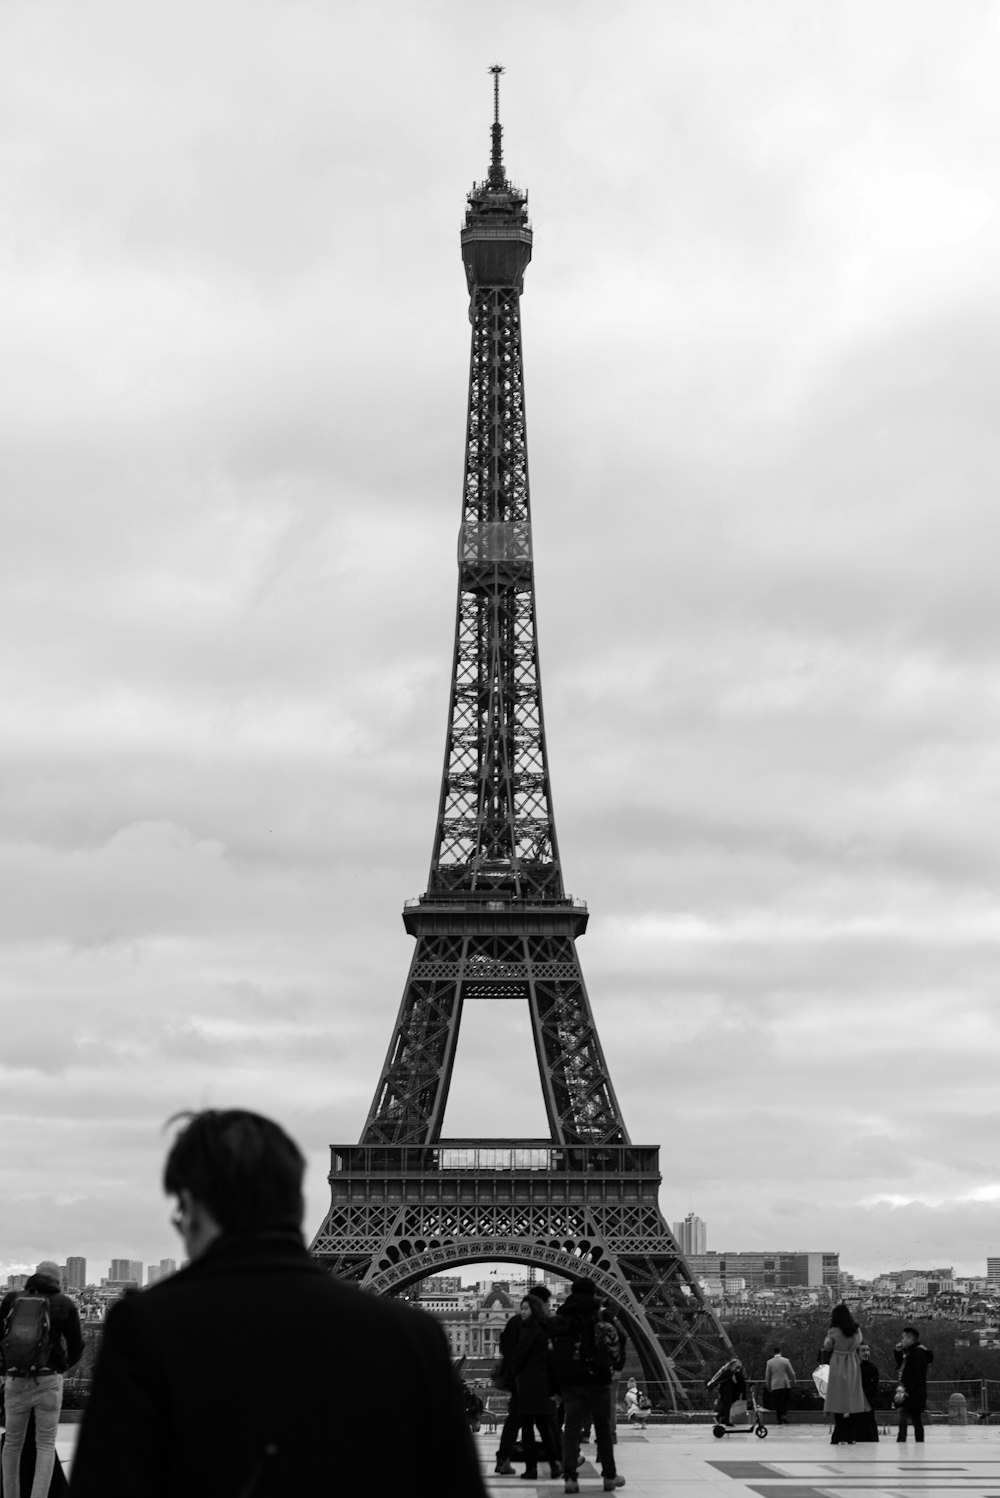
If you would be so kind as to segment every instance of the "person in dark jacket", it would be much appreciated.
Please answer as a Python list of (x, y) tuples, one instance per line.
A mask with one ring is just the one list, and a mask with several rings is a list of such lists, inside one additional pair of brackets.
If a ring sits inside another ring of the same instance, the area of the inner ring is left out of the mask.
[(915, 1441), (921, 1444), (924, 1440), (923, 1414), (927, 1401), (927, 1370), (933, 1359), (933, 1352), (920, 1344), (920, 1330), (910, 1325), (904, 1329), (901, 1339), (894, 1349), (894, 1357), (898, 1373), (898, 1380), (904, 1391), (904, 1400), (899, 1410), (897, 1439), (901, 1442), (906, 1442), (909, 1420), (913, 1423)]
[[(2, 1490), (6, 1498), (46, 1498), (56, 1461), (55, 1445), (63, 1394), (63, 1374), (80, 1360), (84, 1347), (78, 1311), (73, 1301), (61, 1291), (61, 1272), (53, 1261), (43, 1261), (26, 1281), (24, 1292), (8, 1292), (0, 1303), (0, 1330), (5, 1330), (20, 1295), (41, 1295), (47, 1297), (49, 1322), (49, 1348), (45, 1364), (37, 1369), (7, 1370), (4, 1380), (6, 1420), (2, 1465)], [(32, 1411), (34, 1415), (35, 1463), (30, 1493), (21, 1493), (20, 1472)]]
[(564, 1486), (566, 1493), (579, 1493), (578, 1474), (581, 1432), (584, 1420), (589, 1418), (594, 1426), (597, 1456), (602, 1469), (604, 1491), (611, 1491), (624, 1485), (625, 1480), (616, 1472), (611, 1394), (612, 1369), (600, 1367), (574, 1355), (577, 1350), (583, 1353), (594, 1344), (599, 1308), (594, 1282), (586, 1279), (575, 1281), (570, 1294), (560, 1307), (550, 1327), (554, 1364), (559, 1377), (565, 1408), (563, 1447)]
[[(401, 1487), (420, 1498), (485, 1498), (485, 1489), (444, 1333), (427, 1314), (337, 1281), (310, 1256), (301, 1238), (303, 1155), (279, 1125), (252, 1112), (230, 1111), (189, 1114), (167, 1157), (163, 1186), (178, 1201), (174, 1218), (191, 1264), (143, 1293), (116, 1303), (109, 1313), (71, 1474), (72, 1498), (274, 1498)], [(392, 1411), (370, 1393), (389, 1376), (394, 1390)]]
[(544, 1459), (550, 1463), (553, 1479), (563, 1474), (555, 1441), (552, 1390), (549, 1374), (549, 1325), (552, 1319), (546, 1303), (531, 1292), (522, 1299), (520, 1310), (521, 1327), (511, 1360), (511, 1366), (521, 1418), (522, 1443), (526, 1465), (522, 1478), (537, 1479), (537, 1450), (534, 1434), (536, 1427), (540, 1437)]
[[(496, 1457), (495, 1475), (516, 1475), (512, 1463), (516, 1442), (521, 1429), (522, 1418), (517, 1391), (511, 1367), (514, 1352), (522, 1325), (522, 1314), (518, 1312), (509, 1318), (500, 1335), (498, 1346), (500, 1361), (499, 1387), (509, 1391), (508, 1409), (501, 1432)], [(548, 1307), (551, 1293), (546, 1285), (538, 1284), (533, 1287), (531, 1293)]]
[(721, 1368), (708, 1381), (706, 1388), (718, 1387), (717, 1406), (717, 1417), (719, 1424), (729, 1425), (732, 1404), (737, 1400), (745, 1399), (747, 1394), (747, 1384), (741, 1361), (734, 1357)]
[(859, 1349), (860, 1369), (863, 1393), (868, 1408), (862, 1413), (854, 1415), (852, 1419), (854, 1440), (858, 1442), (878, 1442), (879, 1437), (876, 1413), (880, 1380), (879, 1370), (871, 1357), (871, 1350), (867, 1343), (862, 1343)]

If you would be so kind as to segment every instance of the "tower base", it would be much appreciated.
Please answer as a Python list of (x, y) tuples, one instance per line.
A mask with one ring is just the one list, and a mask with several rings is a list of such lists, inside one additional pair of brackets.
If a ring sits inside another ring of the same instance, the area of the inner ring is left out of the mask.
[(465, 1263), (507, 1261), (533, 1265), (568, 1277), (592, 1279), (626, 1330), (636, 1350), (653, 1401), (669, 1408), (687, 1408), (700, 1401), (704, 1382), (732, 1350), (659, 1212), (658, 1148), (637, 1145), (561, 1146), (546, 1140), (449, 1140), (426, 1146), (349, 1145), (332, 1147), (331, 1208), (310, 1249), (332, 1272), (377, 1293), (397, 1293), (428, 1276)]

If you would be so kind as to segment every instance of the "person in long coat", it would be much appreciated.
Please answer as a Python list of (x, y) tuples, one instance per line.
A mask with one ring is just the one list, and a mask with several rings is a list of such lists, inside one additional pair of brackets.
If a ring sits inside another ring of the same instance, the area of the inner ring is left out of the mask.
[(871, 1358), (870, 1348), (864, 1342), (859, 1349), (860, 1369), (863, 1391), (868, 1408), (865, 1412), (853, 1418), (854, 1439), (859, 1442), (878, 1442), (879, 1437), (876, 1413), (880, 1380), (878, 1367)]
[(553, 1479), (562, 1476), (562, 1470), (555, 1438), (553, 1392), (549, 1368), (549, 1325), (552, 1315), (542, 1300), (530, 1294), (520, 1301), (521, 1327), (511, 1360), (517, 1398), (522, 1420), (522, 1444), (526, 1467), (522, 1477), (529, 1479), (537, 1476), (537, 1448), (534, 1434), (536, 1427), (540, 1435), (544, 1459), (550, 1463)]
[(830, 1354), (828, 1386), (823, 1409), (835, 1417), (831, 1444), (853, 1443), (854, 1435), (852, 1417), (864, 1413), (866, 1405), (861, 1376), (859, 1349), (863, 1340), (862, 1332), (846, 1304), (840, 1303), (832, 1310), (830, 1327), (824, 1343), (824, 1350)]

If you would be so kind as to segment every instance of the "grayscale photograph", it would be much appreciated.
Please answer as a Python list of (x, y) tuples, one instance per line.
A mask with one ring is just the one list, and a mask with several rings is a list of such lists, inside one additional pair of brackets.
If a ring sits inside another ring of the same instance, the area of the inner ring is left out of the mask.
[(353, 1492), (426, 1498), (634, 1491), (638, 1498), (995, 1498), (1000, 1488), (1000, 424), (1000, 6), (993, 0), (539, 0), (250, 0), (12, 0), (0, 10), (0, 1204), (0, 1496), (11, 1498), (285, 1498)]

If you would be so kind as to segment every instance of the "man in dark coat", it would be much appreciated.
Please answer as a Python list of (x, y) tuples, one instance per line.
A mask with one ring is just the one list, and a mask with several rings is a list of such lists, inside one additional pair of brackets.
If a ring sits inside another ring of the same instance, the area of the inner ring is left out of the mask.
[(899, 1411), (897, 1441), (906, 1442), (908, 1421), (912, 1420), (915, 1441), (921, 1444), (924, 1440), (924, 1430), (922, 1417), (927, 1401), (927, 1370), (933, 1359), (933, 1352), (920, 1344), (920, 1333), (918, 1328), (911, 1326), (904, 1328), (901, 1340), (893, 1351), (898, 1373), (898, 1379), (904, 1391), (904, 1399)]
[(48, 1308), (49, 1346), (43, 1367), (5, 1370), (4, 1393), (6, 1417), (2, 1467), (2, 1490), (18, 1498), (21, 1473), (31, 1470), (31, 1454), (24, 1449), (33, 1422), (35, 1447), (34, 1466), (40, 1488), (49, 1482), (56, 1463), (55, 1445), (63, 1392), (63, 1374), (80, 1360), (84, 1347), (78, 1311), (74, 1302), (62, 1292), (60, 1270), (53, 1261), (43, 1261), (26, 1281), (24, 1291), (9, 1291), (0, 1303), (0, 1332), (4, 1332), (20, 1296), (45, 1296)]
[[(190, 1116), (167, 1157), (163, 1186), (179, 1203), (173, 1218), (192, 1263), (142, 1294), (120, 1301), (110, 1310), (71, 1475), (72, 1498), (278, 1498), (341, 1491), (367, 1492), (399, 1485), (420, 1498), (485, 1498), (485, 1490), (445, 1337), (432, 1317), (337, 1281), (309, 1256), (301, 1237), (303, 1158), (295, 1143), (274, 1123), (251, 1112), (206, 1112)], [(394, 1391), (390, 1409), (374, 1392), (388, 1382)]]
[(565, 1412), (563, 1443), (563, 1463), (566, 1493), (579, 1493), (578, 1471), (581, 1433), (584, 1421), (590, 1419), (594, 1426), (597, 1456), (602, 1468), (604, 1491), (611, 1491), (624, 1485), (625, 1479), (616, 1472), (611, 1394), (612, 1368), (600, 1366), (588, 1355), (596, 1346), (595, 1330), (600, 1310), (594, 1282), (582, 1279), (575, 1282), (570, 1294), (560, 1307), (550, 1327), (554, 1366), (562, 1390)]

